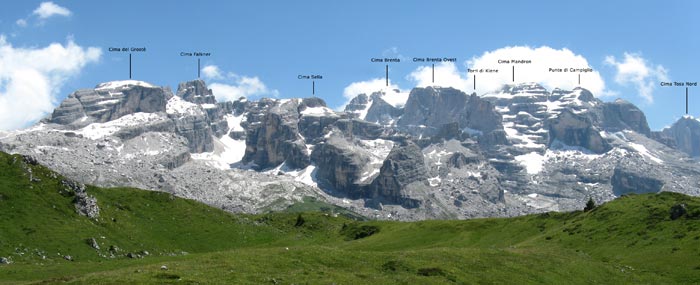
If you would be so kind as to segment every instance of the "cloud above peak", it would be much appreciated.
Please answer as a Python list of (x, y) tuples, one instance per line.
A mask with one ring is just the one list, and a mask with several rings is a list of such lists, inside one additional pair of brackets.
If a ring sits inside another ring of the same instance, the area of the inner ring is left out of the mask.
[(73, 13), (68, 9), (58, 5), (52, 2), (48, 1), (49, 2), (42, 2), (32, 13), (40, 19), (45, 19), (49, 18), (53, 16), (63, 16), (68, 17)]
[(218, 101), (234, 101), (241, 97), (247, 97), (266, 96), (279, 97), (279, 90), (268, 88), (265, 83), (256, 76), (245, 76), (230, 72), (223, 72), (217, 65), (206, 65), (201, 70), (204, 78), (211, 82), (208, 84)]
[(387, 86), (385, 78), (376, 78), (368, 80), (356, 82), (352, 83), (344, 88), (343, 95), (345, 98), (349, 100), (361, 94), (371, 95), (372, 93), (380, 91), (393, 90), (400, 89), (397, 85), (390, 82), (388, 86)]
[[(551, 90), (555, 88), (572, 89), (579, 86), (588, 89), (599, 97), (610, 93), (606, 90), (605, 83), (599, 72), (594, 69), (589, 71), (573, 72), (565, 70), (593, 68), (583, 56), (576, 54), (567, 48), (557, 49), (545, 46), (534, 48), (526, 46), (512, 46), (488, 51), (465, 62), (464, 70), (460, 70), (456, 63), (450, 62), (444, 62), (435, 65), (435, 80), (433, 84), (433, 66), (424, 66), (418, 68), (407, 77), (421, 87), (434, 85), (455, 88), (468, 92), (474, 92), (481, 94), (497, 91), (505, 84), (509, 84), (525, 82), (536, 82)], [(514, 63), (515, 60), (522, 60), (530, 63)], [(577, 83), (579, 74), (581, 74), (581, 84)], [(513, 77), (513, 66), (515, 70), (515, 77)]]
[(635, 87), (642, 98), (648, 103), (653, 103), (653, 93), (655, 85), (660, 81), (668, 81), (668, 73), (667, 69), (660, 65), (655, 66), (650, 63), (639, 54), (626, 52), (620, 61), (613, 56), (606, 56), (604, 63), (615, 68), (616, 72), (615, 78), (615, 82), (621, 85), (631, 85)]

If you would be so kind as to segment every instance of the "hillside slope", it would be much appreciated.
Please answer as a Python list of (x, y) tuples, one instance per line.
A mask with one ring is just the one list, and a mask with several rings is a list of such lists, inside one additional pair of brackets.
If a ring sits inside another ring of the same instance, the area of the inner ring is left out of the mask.
[[(92, 218), (78, 214), (74, 205), (77, 194), (66, 189), (63, 178), (26, 158), (0, 153), (0, 255), (13, 263), (0, 265), (0, 283), (150, 283), (184, 282), (191, 283), (286, 284), (295, 283), (434, 284), (507, 283), (516, 280), (521, 283), (700, 283), (700, 199), (676, 193), (629, 195), (604, 204), (589, 212), (549, 213), (512, 218), (462, 220), (438, 220), (417, 222), (357, 221), (330, 213), (296, 212), (310, 207), (296, 206), (288, 212), (253, 215), (233, 215), (194, 201), (177, 198), (165, 193), (118, 188), (106, 189), (87, 186), (87, 195), (96, 198), (100, 216)], [(91, 247), (93, 237), (100, 249)]]

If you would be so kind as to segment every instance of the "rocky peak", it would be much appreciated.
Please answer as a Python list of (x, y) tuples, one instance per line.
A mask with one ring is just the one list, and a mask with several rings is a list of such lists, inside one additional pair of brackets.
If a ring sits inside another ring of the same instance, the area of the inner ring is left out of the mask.
[(674, 123), (671, 127), (666, 128), (660, 133), (664, 136), (669, 138), (674, 141), (677, 148), (682, 151), (693, 157), (700, 157), (700, 121), (699, 121), (691, 116), (685, 115)]
[(262, 169), (278, 166), (284, 162), (291, 168), (304, 168), (310, 164), (309, 157), (310, 154), (306, 147), (304, 138), (299, 134), (299, 121), (300, 115), (299, 110), (300, 100), (285, 100), (281, 103), (275, 102), (269, 102), (271, 107), (262, 109), (259, 115), (253, 118), (249, 117), (248, 121), (253, 121), (249, 126), (246, 135), (246, 149), (245, 154), (242, 160), (245, 163), (253, 163), (255, 168)]
[(545, 95), (548, 94), (547, 90), (541, 85), (535, 82), (526, 82), (528, 83), (510, 84), (505, 84), (501, 89), (501, 93), (508, 93), (513, 95), (522, 93), (537, 94)]
[(165, 112), (168, 100), (173, 97), (171, 90), (166, 87), (157, 87), (145, 82), (133, 80), (115, 81), (98, 84), (94, 89), (81, 89), (70, 94), (54, 111), (47, 121), (55, 124), (82, 126), (95, 122), (102, 123), (114, 120), (124, 116), (140, 112), (147, 113)]
[(450, 123), (457, 122), (461, 128), (469, 128), (484, 132), (492, 131), (500, 126), (501, 116), (495, 112), (493, 105), (477, 96), (470, 96), (463, 92), (453, 88), (427, 87), (425, 88), (414, 88), (410, 93), (401, 117), (397, 124), (401, 128), (411, 133), (417, 134), (432, 135), (438, 132), (443, 125)]
[(200, 79), (189, 81), (178, 84), (177, 96), (185, 100), (186, 101), (198, 104), (216, 104), (217, 102), (215, 98), (211, 89), (208, 89), (204, 81)]
[(350, 100), (350, 101), (345, 107), (344, 111), (347, 112), (354, 112), (363, 110), (367, 108), (369, 103), (369, 97), (365, 94), (360, 94), (355, 97)]

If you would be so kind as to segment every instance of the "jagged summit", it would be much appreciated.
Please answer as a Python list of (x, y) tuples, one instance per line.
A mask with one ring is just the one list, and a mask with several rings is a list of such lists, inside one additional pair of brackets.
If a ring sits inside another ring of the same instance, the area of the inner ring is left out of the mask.
[(365, 94), (360, 94), (353, 98), (345, 107), (344, 111), (353, 114), (357, 118), (386, 125), (389, 125), (395, 122), (397, 117), (400, 116), (400, 110), (406, 103), (410, 94), (397, 89), (386, 88), (375, 92), (369, 95)]
[(207, 88), (205, 82), (200, 79), (179, 83), (176, 95), (189, 102), (200, 104), (216, 104), (217, 102), (212, 90)]
[(663, 139), (670, 140), (674, 143), (675, 147), (693, 157), (700, 157), (700, 121), (689, 115), (684, 115), (675, 122), (669, 127), (662, 130), (661, 135)]

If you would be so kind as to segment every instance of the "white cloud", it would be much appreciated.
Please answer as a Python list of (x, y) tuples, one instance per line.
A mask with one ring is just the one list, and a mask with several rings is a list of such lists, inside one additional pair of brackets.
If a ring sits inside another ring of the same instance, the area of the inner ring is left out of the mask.
[(343, 95), (346, 99), (350, 100), (360, 94), (370, 95), (375, 92), (388, 90), (401, 89), (396, 85), (391, 83), (387, 87), (385, 78), (376, 78), (365, 81), (361, 81), (352, 83), (344, 88)]
[(615, 82), (622, 85), (633, 85), (637, 88), (639, 95), (649, 103), (653, 103), (653, 91), (657, 81), (668, 81), (667, 71), (663, 66), (659, 65), (654, 66), (638, 54), (628, 53), (624, 53), (623, 61), (619, 61), (613, 56), (607, 56), (604, 61), (605, 64), (615, 67), (616, 71)]
[[(474, 92), (481, 94), (492, 92), (499, 89), (505, 84), (528, 82), (536, 82), (551, 90), (555, 88), (572, 89), (578, 86), (578, 72), (550, 72), (548, 68), (593, 68), (593, 72), (587, 72), (581, 73), (581, 87), (588, 89), (597, 96), (602, 96), (611, 94), (605, 87), (605, 83), (599, 72), (595, 70), (583, 56), (575, 54), (566, 48), (560, 49), (555, 49), (545, 46), (534, 48), (523, 46), (512, 46), (486, 52), (480, 56), (474, 57), (467, 61), (465, 70), (460, 70), (456, 64), (450, 62), (435, 64), (435, 83), (432, 83), (432, 66), (419, 67), (407, 77), (420, 86), (429, 86), (433, 85), (456, 88), (469, 93)], [(532, 60), (529, 64), (499, 64), (498, 60)], [(491, 69), (499, 71), (496, 73), (482, 73), (476, 72), (468, 74), (466, 69), (481, 70)], [(513, 82), (512, 68), (515, 65), (515, 82)], [(476, 75), (476, 89), (474, 89), (474, 75)]]
[(202, 72), (205, 78), (214, 79), (222, 79), (223, 77), (220, 70), (217, 66), (213, 65), (208, 65), (203, 68), (202, 67)]
[(433, 83), (433, 70), (432, 66), (423, 66), (418, 68), (408, 75), (408, 79), (409, 79), (415, 82), (417, 87), (435, 86), (452, 87), (466, 92), (474, 90), (468, 86), (469, 82), (466, 77), (462, 76), (466, 72), (460, 72), (455, 64), (451, 62), (444, 62), (435, 65), (434, 77), (435, 81)]
[[(358, 95), (363, 94), (370, 95), (375, 92), (385, 92), (383, 99), (393, 105), (404, 105), (408, 94), (409, 90), (403, 90), (397, 85), (389, 82), (388, 86), (385, 78), (376, 78), (364, 81), (354, 82), (345, 87), (343, 91), (343, 95), (347, 100), (341, 105), (336, 107), (336, 111), (342, 111), (349, 102), (352, 99)], [(394, 92), (394, 90), (398, 90), (400, 92)]]
[(279, 91), (275, 89), (270, 89), (257, 77), (243, 76), (230, 72), (224, 74), (217, 65), (207, 65), (202, 70), (205, 79), (213, 81), (213, 83), (208, 84), (218, 101), (232, 101), (241, 97), (264, 96), (268, 96), (279, 97)]
[(26, 27), (27, 25), (27, 21), (24, 19), (19, 19), (15, 22), (17, 26), (22, 27)]
[(56, 104), (60, 89), (69, 78), (78, 74), (86, 64), (98, 61), (101, 55), (101, 49), (93, 47), (84, 48), (76, 44), (69, 38), (66, 44), (53, 43), (43, 48), (16, 48), (9, 43), (4, 35), (0, 35), (0, 130), (9, 130), (25, 127), (50, 113)]
[(36, 15), (41, 19), (46, 19), (56, 15), (59, 16), (69, 16), (73, 13), (66, 8), (49, 1), (50, 2), (42, 2), (33, 12), (34, 15)]

